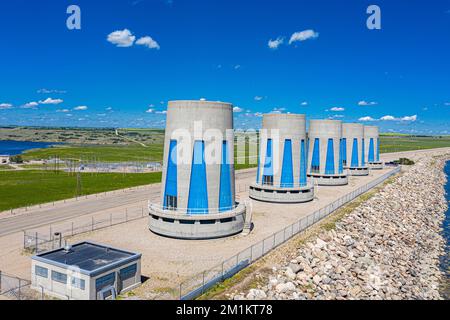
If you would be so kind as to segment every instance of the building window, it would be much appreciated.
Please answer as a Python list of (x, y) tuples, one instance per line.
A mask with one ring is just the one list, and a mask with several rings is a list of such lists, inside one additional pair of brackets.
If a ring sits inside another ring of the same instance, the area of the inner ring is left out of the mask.
[(51, 276), (53, 281), (55, 281), (60, 283), (67, 284), (67, 275), (56, 271), (52, 271)]
[(85, 290), (85, 280), (76, 277), (72, 277), (71, 281), (72, 287), (77, 288), (83, 290)]
[(48, 269), (37, 265), (35, 267), (35, 273), (36, 275), (44, 278), (48, 278)]
[(112, 286), (114, 285), (115, 281), (115, 273), (113, 272), (109, 274), (104, 276), (97, 279), (96, 280), (96, 288), (97, 292), (98, 292), (107, 287)]
[(135, 277), (135, 276), (137, 272), (137, 264), (133, 264), (120, 270), (120, 276), (121, 280), (125, 280), (130, 278)]
[(176, 210), (177, 208), (177, 198), (176, 196), (166, 195), (165, 201), (165, 205), (164, 209), (169, 210)]

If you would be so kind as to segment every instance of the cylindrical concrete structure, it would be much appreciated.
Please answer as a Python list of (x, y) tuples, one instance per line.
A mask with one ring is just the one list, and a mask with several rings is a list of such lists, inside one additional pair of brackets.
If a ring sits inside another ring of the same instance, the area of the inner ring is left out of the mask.
[(380, 151), (379, 126), (364, 126), (365, 148), (365, 156), (370, 169), (383, 169), (383, 164), (380, 160)]
[(320, 185), (331, 186), (344, 185), (348, 184), (348, 177), (343, 168), (342, 158), (343, 158), (342, 152), (343, 148), (342, 143), (342, 122), (337, 120), (310, 120), (308, 136), (309, 149), (308, 158), (308, 176), (314, 179), (314, 183)]
[(311, 201), (314, 197), (314, 188), (312, 184), (308, 184), (306, 171), (307, 167), (306, 134), (306, 124), (305, 115), (291, 114), (267, 114), (263, 116), (263, 125), (260, 134), (260, 147), (256, 183), (250, 186), (249, 197), (255, 200), (279, 203), (297, 203)]
[(158, 234), (176, 238), (191, 239), (205, 239), (222, 237), (232, 235), (242, 231), (245, 219), (245, 206), (235, 202), (234, 149), (233, 112), (232, 104), (219, 102), (199, 101), (173, 101), (168, 103), (165, 138), (161, 198), (160, 204), (150, 204), (150, 230)]
[(342, 147), (343, 163), (344, 169), (347, 169), (348, 174), (355, 176), (364, 176), (369, 174), (369, 169), (367, 165), (365, 154), (365, 150), (364, 127), (362, 124), (352, 123), (342, 123)]

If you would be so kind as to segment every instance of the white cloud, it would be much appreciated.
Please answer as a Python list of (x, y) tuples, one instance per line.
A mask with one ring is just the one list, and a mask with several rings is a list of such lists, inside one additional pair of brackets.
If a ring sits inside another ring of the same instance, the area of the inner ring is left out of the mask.
[(42, 94), (53, 94), (51, 93), (59, 94), (63, 94), (67, 92), (68, 91), (62, 90), (48, 89), (42, 88), (44, 89), (40, 89), (36, 92)]
[(84, 111), (88, 109), (88, 107), (86, 106), (80, 106), (76, 107), (72, 110), (79, 111)]
[(274, 50), (278, 49), (279, 46), (284, 43), (284, 38), (282, 37), (278, 37), (278, 38), (274, 40), (270, 39), (268, 42), (268, 46), (269, 48)]
[(280, 114), (284, 112), (285, 110), (286, 112), (286, 108), (282, 107), (275, 107), (277, 108), (273, 108), (273, 109), (270, 113), (276, 114)]
[(262, 96), (255, 96), (254, 99), (256, 101), (260, 101), (264, 99)]
[(114, 109), (112, 107), (108, 107), (104, 109), (107, 111), (110, 111)]
[(233, 108), (233, 112), (238, 113), (242, 112), (243, 110), (243, 109), (237, 106)]
[(133, 45), (136, 38), (128, 29), (123, 29), (125, 30), (118, 30), (113, 32), (108, 35), (107, 40), (109, 42), (116, 45), (118, 47), (129, 47)]
[(447, 102), (443, 104), (446, 106), (450, 106), (450, 102)]
[(153, 113), (156, 111), (152, 108), (150, 108), (145, 112), (148, 113)]
[(35, 101), (27, 103), (20, 107), (23, 108), (27, 109), (32, 108), (36, 108), (39, 104), (36, 102)]
[(308, 30), (300, 31), (301, 32), (296, 32), (293, 34), (292, 35), (289, 41), (289, 44), (291, 44), (298, 41), (305, 41), (309, 39), (314, 39), (318, 37), (319, 35), (319, 33), (318, 33), (313, 30), (309, 29)]
[(39, 104), (43, 104), (46, 105), (50, 104), (55, 105), (63, 103), (63, 100), (61, 99), (57, 99), (47, 98), (47, 99), (39, 101)]
[(417, 115), (409, 116), (405, 116), (400, 118), (396, 118), (396, 117), (389, 115), (387, 115), (380, 118), (381, 121), (400, 121), (413, 122), (417, 120)]
[(308, 104), (308, 102), (306, 101), (303, 102), (299, 105), (303, 106), (307, 106)]
[(0, 105), (0, 109), (9, 109), (13, 107), (13, 105), (9, 103), (1, 103)]
[(336, 112), (340, 112), (345, 111), (345, 108), (339, 107), (334, 107), (329, 110)]
[(64, 113), (68, 113), (69, 111), (69, 109), (60, 109), (55, 112)]
[(396, 119), (396, 118), (390, 115), (388, 115), (381, 117), (380, 120), (385, 121), (395, 121)]
[(237, 64), (239, 65), (235, 65), (234, 68), (236, 70), (241, 68), (241, 65)]
[(359, 121), (369, 122), (372, 121), (376, 121), (375, 119), (369, 116), (364, 116), (366, 117), (359, 118)]
[(363, 100), (363, 101), (358, 102), (358, 105), (361, 106), (371, 106), (379, 104), (376, 102), (368, 102)]
[(417, 120), (417, 115), (412, 115), (414, 116), (406, 116), (401, 118), (400, 120), (403, 121), (409, 121), (413, 122)]
[(261, 117), (264, 115), (260, 112), (256, 112), (254, 115), (257, 117)]
[(158, 111), (155, 113), (159, 114), (163, 114), (163, 115), (167, 114), (167, 111), (165, 110), (163, 111)]
[(142, 37), (136, 41), (136, 45), (141, 45), (146, 46), (146, 47), (151, 49), (155, 49), (159, 50), (160, 48), (159, 44), (153, 39), (149, 36), (144, 36), (146, 37)]

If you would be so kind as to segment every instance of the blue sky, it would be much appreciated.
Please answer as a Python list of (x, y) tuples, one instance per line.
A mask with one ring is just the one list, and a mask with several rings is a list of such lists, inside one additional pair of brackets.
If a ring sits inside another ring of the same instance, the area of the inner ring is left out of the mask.
[[(304, 113), (310, 118), (334, 118), (349, 122), (361, 122), (379, 125), (383, 131), (430, 134), (450, 134), (450, 0), (429, 1), (405, 0), (387, 1), (289, 0), (117, 0), (113, 1), (103, 0), (17, 0), (0, 2), (0, 18), (1, 48), (0, 125), (89, 126), (116, 127), (164, 127), (165, 111), (168, 100), (203, 98), (231, 102), (236, 106), (235, 123), (240, 128), (259, 128), (261, 121), (260, 114), (270, 112)], [(371, 3), (381, 7), (382, 30), (368, 30), (366, 9)], [(67, 6), (75, 4), (81, 8), (81, 30), (70, 30), (66, 28)]]

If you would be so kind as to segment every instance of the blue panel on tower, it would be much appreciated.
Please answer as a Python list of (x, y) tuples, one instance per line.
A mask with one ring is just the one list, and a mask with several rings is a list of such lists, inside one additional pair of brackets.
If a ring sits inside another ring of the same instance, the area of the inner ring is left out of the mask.
[(359, 166), (358, 145), (358, 141), (355, 137), (355, 139), (353, 139), (352, 154), (351, 167), (357, 167)]
[(222, 150), (222, 156), (221, 171), (220, 180), (219, 203), (219, 212), (228, 211), (232, 209), (232, 200), (231, 179), (231, 175), (230, 164), (228, 158), (229, 155), (228, 150), (228, 146), (227, 141), (223, 141)]
[(191, 172), (189, 193), (188, 204), (188, 214), (208, 214), (208, 199), (207, 182), (206, 167), (204, 153), (205, 150), (204, 141), (195, 141), (192, 160), (192, 167)]
[(168, 204), (167, 202), (168, 196), (177, 197), (177, 140), (170, 140), (169, 152), (167, 162), (166, 182), (165, 185), (164, 204), (164, 208), (167, 208)]
[(343, 139), (340, 139), (339, 154), (339, 162), (338, 173), (341, 174), (343, 173), (343, 149), (344, 151)]
[(334, 143), (333, 139), (328, 139), (327, 152), (326, 161), (325, 174), (335, 174), (334, 152)]
[(273, 168), (272, 149), (272, 139), (268, 139), (267, 142), (266, 156), (265, 158), (264, 171), (263, 175), (266, 176), (273, 176)]
[(372, 138), (371, 137), (369, 147), (368, 162), (370, 163), (375, 161), (374, 158), (374, 139)]
[(377, 142), (377, 156), (376, 161), (380, 161), (380, 140), (378, 137)]
[(300, 182), (300, 186), (306, 186), (307, 184), (307, 178), (306, 174), (307, 168), (306, 162), (307, 162), (305, 147), (305, 140), (301, 140), (301, 145), (300, 164), (300, 179), (299, 184)]
[(312, 159), (311, 164), (311, 172), (315, 173), (319, 173), (320, 171), (320, 141), (317, 137), (314, 142)]
[(292, 149), (292, 140), (288, 139), (286, 139), (284, 145), (284, 149), (283, 162), (281, 180), (280, 187), (293, 187), (293, 180), (294, 182), (293, 174), (293, 170)]
[(347, 160), (348, 162), (347, 155), (347, 140), (348, 139), (344, 138), (342, 140), (342, 162), (344, 166), (347, 166)]

